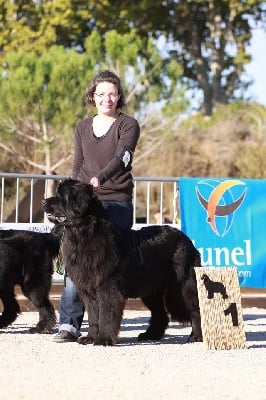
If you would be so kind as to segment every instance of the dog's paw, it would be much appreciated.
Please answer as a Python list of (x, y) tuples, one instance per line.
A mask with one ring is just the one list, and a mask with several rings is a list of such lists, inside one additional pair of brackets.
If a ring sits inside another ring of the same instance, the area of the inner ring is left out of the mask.
[(94, 341), (94, 345), (111, 346), (115, 344), (112, 338), (110, 337), (97, 337)]
[(138, 336), (137, 340), (140, 341), (145, 341), (149, 340), (149, 338), (146, 333), (147, 332), (143, 333), (140, 333)]
[(83, 336), (79, 337), (77, 341), (79, 345), (80, 344), (85, 345), (94, 343), (94, 338), (90, 336), (86, 335), (88, 336)]
[(199, 336), (191, 334), (187, 340), (187, 343), (191, 343), (202, 342), (203, 340), (202, 336), (200, 334)]
[(137, 340), (140, 341), (149, 341), (149, 340), (153, 341), (157, 341), (162, 339), (163, 335), (154, 333), (146, 332), (142, 333), (141, 332), (138, 336)]

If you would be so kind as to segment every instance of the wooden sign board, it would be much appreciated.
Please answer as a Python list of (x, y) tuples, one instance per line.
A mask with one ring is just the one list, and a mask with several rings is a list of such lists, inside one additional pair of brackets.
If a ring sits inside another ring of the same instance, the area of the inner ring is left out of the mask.
[(241, 296), (237, 272), (237, 268), (233, 267), (195, 267), (199, 301), (203, 339), (203, 343), (210, 349), (246, 349), (246, 340), (242, 313)]

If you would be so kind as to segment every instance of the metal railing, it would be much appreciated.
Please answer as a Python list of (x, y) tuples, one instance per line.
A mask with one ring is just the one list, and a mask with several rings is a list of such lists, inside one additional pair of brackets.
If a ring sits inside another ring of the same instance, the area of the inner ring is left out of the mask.
[[(17, 224), (24, 223), (47, 223), (45, 215), (42, 210), (40, 200), (54, 194), (57, 182), (68, 177), (64, 175), (53, 175), (5, 173), (0, 172), (1, 184), (0, 223), (3, 224), (13, 223)], [(179, 224), (179, 208), (178, 181), (178, 177), (134, 177), (134, 191), (133, 196), (134, 218), (134, 224), (143, 224), (162, 223), (166, 222), (174, 224)], [(157, 222), (154, 218), (155, 211), (157, 215)]]

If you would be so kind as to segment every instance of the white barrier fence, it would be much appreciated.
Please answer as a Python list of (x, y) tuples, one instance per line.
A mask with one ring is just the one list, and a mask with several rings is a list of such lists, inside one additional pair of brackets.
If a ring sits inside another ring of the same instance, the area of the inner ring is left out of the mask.
[[(24, 229), (22, 224), (26, 224), (27, 229), (42, 230), (49, 229), (49, 224), (41, 208), (41, 199), (48, 197), (54, 194), (58, 180), (59, 181), (68, 177), (67, 176), (59, 175), (20, 174), (12, 173), (0, 173), (1, 182), (0, 219), (1, 229), (6, 228), (12, 225), (13, 229)], [(134, 218), (134, 226), (159, 223), (179, 224), (179, 210), (178, 177), (134, 177), (134, 191), (133, 196)]]

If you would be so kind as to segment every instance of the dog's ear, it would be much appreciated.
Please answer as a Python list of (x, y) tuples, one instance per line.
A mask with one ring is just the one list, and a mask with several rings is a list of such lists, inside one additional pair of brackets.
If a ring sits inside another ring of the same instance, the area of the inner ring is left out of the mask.
[(81, 192), (85, 193), (84, 192), (90, 197), (94, 197), (95, 195), (93, 185), (80, 182), (77, 181), (75, 185), (74, 186), (75, 190), (79, 191), (81, 194)]
[(77, 181), (71, 186), (70, 186), (67, 192), (67, 201), (71, 203), (75, 203), (75, 208), (79, 208), (82, 213), (88, 206), (91, 202), (95, 200), (96, 196), (94, 192), (93, 187), (92, 185)]

